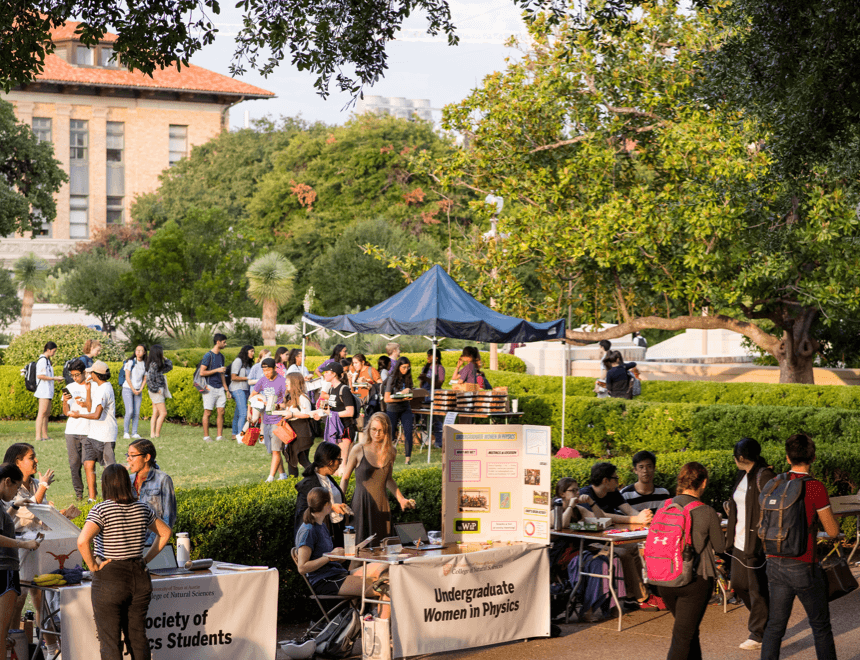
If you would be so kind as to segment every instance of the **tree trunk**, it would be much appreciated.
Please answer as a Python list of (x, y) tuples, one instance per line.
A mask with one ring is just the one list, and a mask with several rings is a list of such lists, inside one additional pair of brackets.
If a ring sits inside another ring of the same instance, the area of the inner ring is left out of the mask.
[(34, 301), (34, 289), (24, 288), (21, 310), (20, 335), (30, 331), (32, 312)]
[(270, 299), (263, 300), (262, 313), (262, 328), (263, 344), (266, 346), (274, 346), (276, 342), (276, 325), (278, 306), (276, 302)]
[(805, 310), (796, 318), (791, 318), (784, 324), (782, 339), (771, 353), (777, 360), (780, 367), (780, 383), (814, 384), (814, 359), (820, 343), (809, 335), (811, 327), (818, 310)]

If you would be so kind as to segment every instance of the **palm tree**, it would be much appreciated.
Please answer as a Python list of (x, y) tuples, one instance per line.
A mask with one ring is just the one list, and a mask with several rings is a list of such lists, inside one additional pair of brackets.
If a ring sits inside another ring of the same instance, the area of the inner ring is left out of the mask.
[(275, 252), (270, 252), (258, 258), (252, 263), (247, 272), (249, 282), (248, 293), (256, 304), (262, 305), (262, 332), (264, 345), (271, 346), (276, 343), (276, 330), (277, 312), (293, 295), (292, 287), (296, 269), (286, 258)]
[(20, 330), (22, 335), (30, 330), (32, 311), (35, 294), (46, 286), (49, 264), (31, 252), (18, 259), (14, 265), (15, 280), (18, 288), (23, 291), (21, 314)]

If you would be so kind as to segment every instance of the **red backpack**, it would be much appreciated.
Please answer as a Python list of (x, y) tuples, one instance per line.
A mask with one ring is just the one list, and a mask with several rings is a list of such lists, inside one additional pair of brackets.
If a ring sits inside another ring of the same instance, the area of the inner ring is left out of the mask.
[(670, 499), (654, 514), (646, 541), (644, 554), (647, 582), (656, 586), (675, 587), (685, 586), (693, 581), (696, 555), (691, 542), (691, 510), (704, 504), (699, 501), (694, 501), (683, 507)]

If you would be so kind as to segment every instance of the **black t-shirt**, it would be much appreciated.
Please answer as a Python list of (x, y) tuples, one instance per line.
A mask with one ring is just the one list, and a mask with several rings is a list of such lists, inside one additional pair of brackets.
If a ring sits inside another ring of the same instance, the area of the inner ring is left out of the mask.
[[(386, 410), (392, 412), (400, 413), (405, 412), (411, 408), (411, 402), (408, 400), (393, 400), (390, 402), (386, 403)], [(402, 381), (397, 385), (394, 384), (394, 378), (392, 374), (384, 383), (384, 393), (395, 394), (408, 386)]]
[(580, 489), (580, 495), (587, 495), (606, 513), (624, 515), (620, 508), (625, 502), (624, 498), (621, 493), (617, 490), (608, 493), (602, 498), (596, 496), (593, 486), (589, 485)]
[[(350, 406), (354, 406), (354, 415), (359, 412), (355, 407), (354, 398), (347, 385), (340, 384), (332, 388), (329, 394), (329, 399), (332, 411), (341, 412)], [(345, 428), (351, 427), (355, 425), (354, 417), (341, 417), (341, 422)]]

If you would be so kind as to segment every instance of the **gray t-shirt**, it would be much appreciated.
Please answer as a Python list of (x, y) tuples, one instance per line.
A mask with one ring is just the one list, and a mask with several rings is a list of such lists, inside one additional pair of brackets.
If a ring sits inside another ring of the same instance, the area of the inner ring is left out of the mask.
[(231, 379), (229, 389), (231, 392), (239, 390), (250, 391), (250, 386), (246, 380), (240, 381), (233, 380), (232, 378), (237, 375), (241, 377), (248, 377), (248, 369), (243, 364), (240, 358), (236, 357), (232, 363), (230, 369)]

